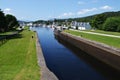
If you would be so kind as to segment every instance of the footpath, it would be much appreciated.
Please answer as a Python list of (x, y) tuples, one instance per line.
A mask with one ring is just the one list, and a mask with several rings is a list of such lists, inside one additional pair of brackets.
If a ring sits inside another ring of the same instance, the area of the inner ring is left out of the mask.
[(71, 29), (71, 30), (84, 33), (92, 34), (104, 36), (112, 37), (116, 38), (120, 38), (120, 36), (113, 35), (107, 34), (98, 33), (92, 32), (80, 31)]

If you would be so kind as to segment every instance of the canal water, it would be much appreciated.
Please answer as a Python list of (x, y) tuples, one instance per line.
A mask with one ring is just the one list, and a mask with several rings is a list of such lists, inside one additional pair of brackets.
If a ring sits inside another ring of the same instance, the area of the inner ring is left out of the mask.
[[(91, 56), (84, 55), (87, 54), (83, 52), (79, 50), (78, 50), (74, 47), (69, 47), (71, 46), (66, 43), (67, 42), (62, 42), (62, 41), (56, 38), (55, 37), (53, 31), (53, 29), (49, 28), (48, 28), (39, 27), (35, 28), (37, 32), (40, 43), (42, 48), (43, 54), (44, 55), (47, 66), (58, 78), (60, 80), (108, 80), (112, 79), (110, 80), (115, 80), (115, 78), (110, 76), (113, 76), (110, 74), (112, 70), (111, 70), (107, 73), (106, 71), (107, 67), (102, 67), (99, 62), (100, 61), (96, 61), (96, 60), (91, 58)], [(114, 76), (114, 73), (113, 74)]]

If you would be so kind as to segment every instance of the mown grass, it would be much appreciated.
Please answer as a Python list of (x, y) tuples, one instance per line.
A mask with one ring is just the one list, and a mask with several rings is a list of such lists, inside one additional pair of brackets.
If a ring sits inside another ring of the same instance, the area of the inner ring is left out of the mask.
[(115, 38), (111, 37), (103, 36), (92, 34), (84, 33), (70, 30), (65, 30), (65, 32), (78, 36), (80, 36), (84, 38), (92, 40), (106, 44), (113, 47), (120, 48), (120, 38)]
[(84, 31), (91, 32), (100, 33), (104, 34), (108, 34), (113, 35), (120, 36), (120, 32), (112, 32), (108, 31), (96, 30), (86, 30)]
[[(36, 43), (35, 33), (27, 30), (27, 29), (25, 30), (15, 37), (9, 40), (4, 44), (1, 46), (0, 47), (0, 80), (39, 80), (40, 78), (40, 69), (37, 63), (36, 46), (35, 41)], [(34, 38), (31, 38), (32, 35), (34, 35)]]

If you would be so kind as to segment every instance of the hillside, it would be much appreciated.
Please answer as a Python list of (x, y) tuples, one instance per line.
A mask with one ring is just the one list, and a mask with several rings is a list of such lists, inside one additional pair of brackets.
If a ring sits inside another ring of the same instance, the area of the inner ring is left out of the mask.
[[(85, 17), (79, 18), (75, 18), (63, 19), (56, 19), (59, 23), (59, 21), (62, 22), (66, 20), (69, 22), (73, 21), (86, 22), (91, 22), (89, 21), (93, 20), (94, 17), (100, 14), (96, 14), (94, 15), (93, 15)], [(109, 12), (99, 13), (105, 15), (107, 17), (111, 17), (120, 16), (120, 11), (116, 11), (118, 12)]]

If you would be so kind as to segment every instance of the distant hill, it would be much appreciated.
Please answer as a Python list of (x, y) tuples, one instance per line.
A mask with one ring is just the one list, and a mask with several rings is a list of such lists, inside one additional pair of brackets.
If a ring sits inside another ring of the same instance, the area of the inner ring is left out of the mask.
[[(94, 17), (100, 14), (97, 14), (89, 16), (80, 18), (75, 18), (63, 19), (56, 19), (56, 20), (61, 22), (66, 20), (69, 21), (73, 21), (86, 22), (91, 22), (89, 21), (93, 20)], [(118, 12), (108, 12), (100, 13), (106, 16), (107, 17), (111, 17), (120, 16), (120, 11), (116, 11)]]
[(38, 20), (33, 22), (36, 23), (49, 23), (47, 22), (52, 23), (53, 21), (58, 22), (62, 22), (66, 21), (71, 22), (72, 21), (85, 22), (91, 22), (91, 20), (93, 20), (95, 16), (102, 14), (106, 16), (107, 18), (110, 17), (120, 16), (120, 11), (115, 11), (117, 12), (111, 11), (113, 12), (106, 12), (102, 13), (89, 16), (77, 18), (73, 18), (63, 19), (54, 19), (46, 21), (47, 20)]
[(22, 24), (32, 22), (34, 21), (27, 21), (29, 20), (22, 21), (24, 20), (18, 20), (19, 24)]

